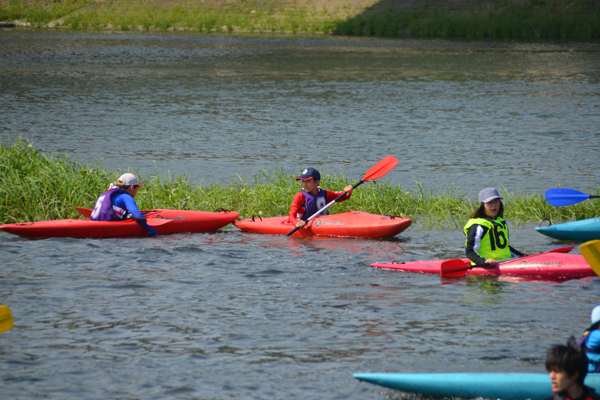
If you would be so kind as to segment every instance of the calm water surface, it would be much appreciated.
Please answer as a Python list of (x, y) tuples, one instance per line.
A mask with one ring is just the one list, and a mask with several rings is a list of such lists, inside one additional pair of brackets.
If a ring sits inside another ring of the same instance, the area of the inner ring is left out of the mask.
[[(443, 280), (435, 276), (372, 269), (370, 262), (459, 257), (464, 238), (460, 231), (408, 231), (390, 240), (300, 239), (243, 234), (232, 228), (213, 234), (175, 235), (149, 239), (107, 240), (52, 239), (31, 241), (0, 233), (0, 303), (11, 306), (16, 327), (0, 335), (0, 397), (14, 399), (380, 399), (405, 396), (352, 379), (353, 371), (431, 372), (512, 371), (542, 372), (546, 349), (587, 328), (592, 307), (600, 302), (600, 279), (575, 280), (560, 284), (507, 280)], [(323, 166), (324, 173), (344, 173), (354, 180), (388, 153), (402, 160), (389, 179), (410, 188), (414, 179), (437, 191), (455, 181), (473, 198), (481, 187), (492, 185), (526, 193), (539, 192), (557, 184), (583, 189), (600, 183), (598, 168), (600, 105), (600, 44), (546, 44), (224, 37), (212, 36), (62, 33), (0, 30), (0, 139), (33, 138), (35, 148), (74, 156), (87, 163), (102, 158), (106, 167), (139, 169), (142, 174), (160, 173), (187, 174), (193, 182), (228, 182), (236, 173), (246, 177), (263, 169), (295, 173), (308, 165)], [(563, 245), (536, 233), (531, 225), (511, 229), (512, 242), (518, 249), (534, 253)]]
[(143, 174), (187, 174), (192, 182), (229, 182), (235, 175), (252, 176), (261, 169), (296, 173), (308, 166), (322, 167), (324, 173), (343, 174), (354, 180), (387, 154), (394, 154), (402, 162), (388, 178), (408, 189), (416, 180), (437, 191), (454, 182), (474, 198), (480, 188), (493, 185), (524, 193), (540, 192), (558, 184), (585, 190), (600, 182), (597, 162), (600, 145), (600, 44), (553, 43), (537, 44), (474, 42), (351, 40), (324, 38), (311, 39), (129, 34), (78, 34), (8, 31), (0, 31), (0, 139), (33, 138), (36, 148), (75, 156), (86, 163), (102, 158), (107, 167), (139, 170)]
[[(546, 348), (588, 327), (591, 308), (600, 301), (600, 279), (575, 280), (560, 284), (498, 280), (442, 280), (437, 276), (371, 269), (370, 262), (462, 256), (460, 231), (410, 231), (392, 240), (298, 239), (245, 234), (232, 229), (213, 234), (176, 235), (150, 239), (108, 240), (55, 239), (31, 241), (0, 233), (0, 270), (1, 303), (11, 305), (16, 327), (0, 335), (0, 376), (3, 398), (101, 399), (112, 398), (143, 399), (371, 399), (402, 398), (400, 394), (353, 380), (351, 373), (361, 371), (425, 372), (514, 371), (542, 372)], [(513, 230), (513, 241), (526, 251), (542, 251), (559, 246), (541, 235), (533, 236), (531, 226)]]

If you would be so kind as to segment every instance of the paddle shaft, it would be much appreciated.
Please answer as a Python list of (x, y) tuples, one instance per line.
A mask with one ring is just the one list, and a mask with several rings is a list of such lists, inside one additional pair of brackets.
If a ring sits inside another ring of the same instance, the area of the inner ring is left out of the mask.
[[(306, 224), (314, 218), (318, 216), (332, 205), (347, 195), (347, 192), (343, 192), (340, 196), (333, 200), (306, 220)], [(293, 230), (286, 234), (286, 236), (290, 236), (297, 231), (304, 227), (295, 227)], [(360, 185), (364, 183), (362, 179), (359, 182), (354, 185), (353, 186), (353, 190)]]

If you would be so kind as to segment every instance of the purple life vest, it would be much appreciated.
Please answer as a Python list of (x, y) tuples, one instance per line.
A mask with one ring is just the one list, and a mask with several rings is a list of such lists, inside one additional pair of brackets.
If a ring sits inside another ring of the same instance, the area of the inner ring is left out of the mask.
[[(318, 194), (314, 195), (303, 191), (299, 192), (304, 195), (305, 199), (304, 206), (304, 213), (300, 219), (305, 221), (321, 209), (326, 206), (327, 202), (327, 192), (319, 188), (318, 190)], [(329, 215), (328, 210), (324, 210), (320, 215)]]
[(119, 188), (112, 188), (99, 196), (89, 219), (96, 221), (122, 221), (126, 216), (126, 210), (113, 206), (112, 199), (116, 194), (123, 193), (127, 194), (127, 192)]

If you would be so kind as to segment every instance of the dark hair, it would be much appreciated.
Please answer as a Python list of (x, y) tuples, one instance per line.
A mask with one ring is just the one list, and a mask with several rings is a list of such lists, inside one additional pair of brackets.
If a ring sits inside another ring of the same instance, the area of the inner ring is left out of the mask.
[(135, 188), (139, 188), (141, 186), (138, 184), (134, 185), (118, 185), (119, 188), (126, 191), (130, 189), (131, 187)]
[(569, 377), (573, 377), (577, 372), (577, 376), (576, 380), (579, 385), (583, 387), (585, 378), (588, 371), (588, 359), (585, 353), (579, 351), (570, 346), (559, 345), (555, 345), (548, 350), (547, 357), (545, 363), (546, 368), (549, 373), (554, 368), (566, 372)]
[[(479, 206), (473, 213), (470, 218), (484, 218), (488, 217), (486, 213), (485, 212), (485, 206), (483, 202), (481, 202)], [(497, 217), (502, 217), (503, 219), (504, 207), (501, 199), (500, 201), (500, 205)]]

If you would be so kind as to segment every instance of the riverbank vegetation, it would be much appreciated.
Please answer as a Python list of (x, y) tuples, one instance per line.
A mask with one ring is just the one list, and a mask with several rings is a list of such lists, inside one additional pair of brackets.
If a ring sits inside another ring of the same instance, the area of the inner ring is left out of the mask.
[(600, 0), (458, 0), (454, 1), (424, 0), (420, 1), (400, 0), (202, 0), (0, 0), (0, 20), (15, 21), (24, 26), (79, 29), (160, 30), (178, 30), (202, 33), (319, 33), (355, 36), (370, 36), (394, 38), (459, 38), (537, 40), (559, 39), (580, 40), (600, 40)]
[[(99, 163), (92, 165), (84, 165), (66, 156), (44, 154), (27, 141), (21, 140), (6, 146), (0, 143), (0, 223), (10, 223), (70, 218), (81, 218), (73, 206), (93, 208), (96, 198), (107, 189), (110, 182), (115, 182), (124, 171), (109, 171)], [(221, 208), (238, 211), (243, 219), (254, 215), (265, 217), (288, 215), (291, 200), (300, 187), (293, 174), (287, 174), (282, 171), (270, 172), (262, 170), (252, 177), (235, 176), (227, 186), (213, 183), (193, 185), (184, 177), (149, 175), (140, 174), (146, 188), (138, 193), (136, 199), (141, 210), (157, 208), (215, 211)], [(448, 229), (461, 228), (477, 205), (465, 196), (459, 188), (452, 186), (442, 192), (424, 191), (419, 183), (418, 189), (402, 190), (401, 186), (394, 186), (384, 179), (364, 184), (353, 193), (352, 200), (334, 205), (332, 212), (339, 213), (351, 210), (359, 210), (376, 214), (401, 216), (414, 219), (418, 229)], [(506, 216), (516, 224), (548, 218), (554, 222), (595, 217), (600, 215), (600, 202), (586, 201), (573, 206), (557, 208), (549, 205), (542, 196), (536, 194), (526, 195), (505, 192)], [(323, 175), (322, 186), (332, 190), (342, 190), (346, 185), (355, 183), (344, 176)], [(600, 194), (600, 186), (595, 191), (588, 194)]]
[(445, 38), (533, 40), (564, 39), (587, 40), (600, 39), (600, 2), (593, 0), (576, 0), (572, 1), (550, 0), (508, 1), (508, 0), (449, 2), (438, 2), (424, 0), (419, 7), (406, 8), (394, 7), (395, 1), (385, 1), (368, 11), (338, 24), (335, 32), (344, 35), (371, 36), (397, 38), (419, 37), (424, 38)]

